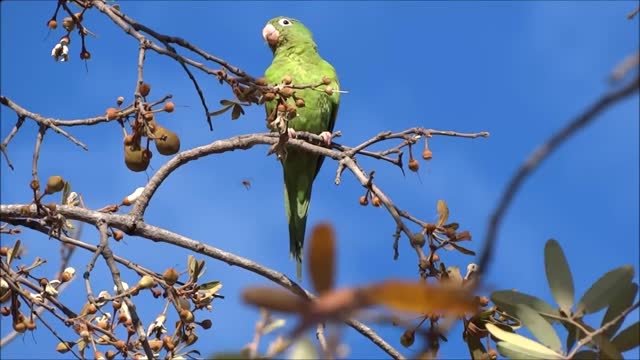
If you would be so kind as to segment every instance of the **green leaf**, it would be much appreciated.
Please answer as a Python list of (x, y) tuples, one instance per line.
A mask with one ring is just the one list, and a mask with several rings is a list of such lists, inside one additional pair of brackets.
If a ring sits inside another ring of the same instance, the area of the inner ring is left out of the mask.
[(605, 274), (592, 285), (581, 298), (576, 308), (576, 313), (575, 317), (580, 317), (586, 314), (597, 312), (607, 306), (611, 301), (614, 296), (624, 290), (632, 280), (634, 273), (633, 266), (626, 265), (610, 271)]
[(71, 186), (69, 182), (67, 181), (64, 182), (61, 203), (63, 205), (67, 205), (67, 199), (69, 195), (71, 190)]
[(620, 332), (618, 335), (613, 338), (612, 343), (620, 352), (624, 352), (635, 348), (640, 345), (640, 322), (636, 322)]
[(548, 322), (540, 315), (537, 312), (526, 305), (522, 304), (518, 304), (514, 307), (516, 311), (515, 315), (537, 340), (554, 351), (560, 353), (562, 349), (561, 341), (556, 332), (549, 322)]
[(547, 321), (554, 322), (558, 320), (545, 317), (545, 314), (556, 316), (560, 316), (558, 310), (539, 298), (526, 294), (511, 290), (503, 290), (501, 291), (496, 291), (491, 294), (491, 300), (501, 309), (512, 315), (515, 315), (515, 305), (520, 304), (525, 304), (542, 315)]
[(449, 210), (447, 205), (445, 201), (443, 200), (439, 200), (437, 201), (437, 205), (438, 219), (437, 226), (441, 226), (445, 224), (448, 220), (449, 214)]
[(597, 360), (598, 358), (598, 353), (593, 351), (588, 350), (584, 350), (579, 352), (578, 352), (571, 358), (574, 360)]
[(220, 99), (220, 104), (224, 106), (232, 106), (238, 103), (236, 103), (236, 102), (224, 99), (222, 99), (221, 101)]
[(527, 354), (530, 358), (551, 359), (562, 359), (563, 356), (541, 344), (518, 334), (508, 332), (503, 330), (491, 323), (487, 323), (486, 326), (487, 330), (495, 337), (513, 346), (506, 346), (511, 350), (519, 350), (526, 358)]
[[(610, 322), (625, 310), (632, 305), (638, 290), (638, 284), (632, 283), (619, 293), (613, 295), (615, 296), (612, 300), (601, 322), (601, 327)], [(624, 320), (624, 317), (606, 330), (604, 334), (607, 338), (611, 338), (615, 334), (622, 324)]]
[(545, 245), (545, 267), (547, 280), (553, 296), (560, 309), (566, 314), (570, 314), (575, 300), (574, 284), (569, 266), (565, 256), (559, 244), (556, 240), (550, 239)]
[(21, 240), (19, 238), (15, 243), (12, 249), (9, 250), (7, 254), (7, 265), (11, 265), (12, 260), (15, 258), (19, 258), (19, 253), (21, 244)]
[(238, 119), (240, 116), (245, 114), (245, 113), (241, 105), (236, 104), (236, 105), (233, 106), (233, 110), (232, 112), (231, 119), (234, 120)]
[(536, 359), (546, 359), (549, 357), (547, 355), (527, 349), (521, 347), (504, 341), (499, 341), (501, 342), (497, 342), (496, 347), (500, 354), (507, 358), (512, 359)]
[(482, 342), (480, 338), (476, 336), (468, 336), (466, 340), (470, 355), (471, 359), (476, 360), (483, 360), (487, 358), (487, 351)]
[(466, 255), (476, 256), (475, 255), (477, 254), (475, 252), (471, 250), (456, 244), (457, 243), (450, 242), (449, 244), (458, 251)]
[(316, 349), (309, 339), (305, 338), (301, 338), (292, 345), (291, 350), (287, 358), (291, 360), (298, 359), (319, 359), (319, 355)]

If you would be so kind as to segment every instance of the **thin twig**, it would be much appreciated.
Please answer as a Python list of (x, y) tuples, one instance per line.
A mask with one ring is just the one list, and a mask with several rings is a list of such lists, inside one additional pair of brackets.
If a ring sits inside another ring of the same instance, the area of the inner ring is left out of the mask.
[(491, 215), (479, 261), (479, 275), (486, 273), (491, 262), (499, 228), (506, 212), (516, 194), (520, 189), (525, 179), (535, 171), (539, 165), (551, 155), (557, 148), (582, 129), (596, 119), (598, 115), (611, 106), (638, 91), (640, 87), (640, 75), (623, 87), (606, 93), (590, 106), (581, 114), (552, 136), (543, 144), (537, 148), (517, 170), (510, 180), (506, 188), (502, 194), (495, 209)]

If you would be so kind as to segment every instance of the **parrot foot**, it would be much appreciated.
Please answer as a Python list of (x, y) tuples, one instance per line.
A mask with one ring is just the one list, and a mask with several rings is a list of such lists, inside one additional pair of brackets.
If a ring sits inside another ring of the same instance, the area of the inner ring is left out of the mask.
[(289, 138), (296, 138), (296, 131), (292, 128), (287, 128), (287, 130)]
[(332, 136), (331, 132), (325, 131), (323, 133), (322, 131), (319, 135), (323, 140), (325, 144), (325, 145), (330, 146), (332, 141)]

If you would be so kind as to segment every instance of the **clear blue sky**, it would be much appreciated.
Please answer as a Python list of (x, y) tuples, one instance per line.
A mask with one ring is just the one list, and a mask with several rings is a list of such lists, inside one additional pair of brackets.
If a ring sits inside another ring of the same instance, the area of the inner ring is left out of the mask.
[[(336, 129), (343, 132), (342, 144), (355, 144), (384, 130), (398, 130), (418, 126), (466, 132), (490, 131), (491, 138), (474, 140), (435, 138), (430, 142), (435, 158), (428, 164), (422, 162), (418, 176), (369, 159), (360, 160), (366, 170), (376, 170), (378, 183), (402, 209), (426, 220), (436, 220), (436, 199), (447, 200), (454, 220), (473, 233), (472, 247), (479, 250), (488, 217), (513, 170), (534, 148), (607, 89), (607, 75), (624, 56), (638, 50), (638, 21), (624, 18), (638, 2), (145, 2), (121, 1), (122, 11), (162, 33), (180, 36), (258, 77), (271, 62), (271, 54), (259, 32), (268, 19), (282, 14), (302, 20), (313, 32), (321, 54), (337, 68), (342, 87), (351, 93), (343, 97)], [(605, 113), (596, 123), (566, 144), (528, 180), (504, 222), (487, 284), (490, 289), (516, 288), (552, 302), (543, 269), (543, 243), (556, 237), (570, 259), (578, 296), (603, 273), (622, 264), (638, 265), (638, 163), (638, 95)], [(287, 226), (283, 208), (281, 168), (273, 157), (265, 158), (266, 146), (197, 160), (176, 171), (159, 189), (148, 210), (145, 220), (292, 275), (296, 266), (288, 258)], [(49, 54), (63, 30), (50, 33), (46, 27), (56, 2), (2, 1), (1, 93), (36, 113), (59, 118), (80, 118), (101, 115), (120, 95), (131, 101), (136, 79), (137, 43), (95, 9), (85, 14), (85, 23), (99, 38), (88, 38), (88, 72), (79, 57), (79, 40), (73, 38), (70, 63), (55, 63)], [(393, 220), (384, 210), (357, 205), (362, 189), (347, 172), (339, 188), (332, 184), (337, 163), (327, 160), (315, 184), (308, 226), (327, 220), (334, 224), (339, 238), (339, 286), (361, 284), (389, 277), (416, 278), (416, 257), (403, 237), (398, 262), (392, 259)], [(148, 179), (144, 173), (130, 173), (122, 163), (121, 130), (116, 123), (69, 131), (91, 147), (87, 153), (53, 132), (46, 135), (40, 160), (40, 176), (62, 174), (94, 209), (117, 202)], [(176, 111), (157, 120), (181, 135), (183, 150), (238, 134), (264, 131), (264, 110), (254, 106), (237, 122), (225, 115), (215, 119), (213, 133), (208, 130), (196, 92), (178, 63), (149, 52), (144, 79), (153, 85), (152, 97), (173, 93)], [(237, 296), (246, 285), (266, 283), (263, 278), (209, 259), (206, 277), (223, 281), (225, 300), (214, 303), (212, 330), (200, 334), (202, 351), (236, 350), (251, 340), (257, 312), (242, 305)], [(36, 125), (28, 121), (8, 149), (16, 168), (12, 173), (2, 159), (1, 203), (29, 202), (29, 184)], [(187, 252), (137, 238), (113, 244), (114, 252), (159, 271), (171, 266), (186, 269)], [(57, 340), (41, 325), (34, 335), (22, 336), (1, 352), (3, 358), (65, 358), (52, 352)], [(27, 232), (21, 237), (28, 247), (27, 264), (36, 256), (46, 256), (49, 262), (37, 276), (51, 275), (58, 266), (58, 242)], [(349, 328), (345, 333), (354, 358), (381, 357), (382, 352)], [(213, 78), (199, 77), (211, 108), (231, 93)], [(85, 300), (83, 281), (76, 281), (60, 298), (78, 310)], [(444, 358), (469, 356), (457, 333), (441, 350)], [(113, 287), (102, 260), (91, 277), (95, 291)], [(14, 114), (4, 107), (0, 110), (3, 139), (15, 123)], [(162, 303), (154, 301), (140, 310), (146, 322), (162, 311)], [(398, 328), (376, 327), (394, 345), (400, 349)], [(447, 264), (465, 267), (471, 257), (446, 253)], [(91, 255), (79, 251), (71, 262), (82, 272)], [(98, 243), (97, 233), (86, 226), (82, 241)], [(149, 175), (167, 158), (155, 155)], [(134, 284), (136, 275), (123, 270), (123, 278)], [(240, 183), (247, 177), (254, 185), (248, 192)], [(11, 327), (5, 317), (1, 327), (4, 335)]]

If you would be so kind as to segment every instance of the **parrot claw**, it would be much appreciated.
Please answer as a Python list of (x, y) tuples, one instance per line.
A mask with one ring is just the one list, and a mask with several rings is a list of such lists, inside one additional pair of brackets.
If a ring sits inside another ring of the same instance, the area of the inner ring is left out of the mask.
[(326, 131), (322, 132), (319, 135), (323, 140), (325, 144), (325, 145), (330, 146), (332, 141), (332, 135), (330, 132)]
[(289, 138), (296, 138), (296, 131), (292, 128), (288, 128), (287, 130)]

